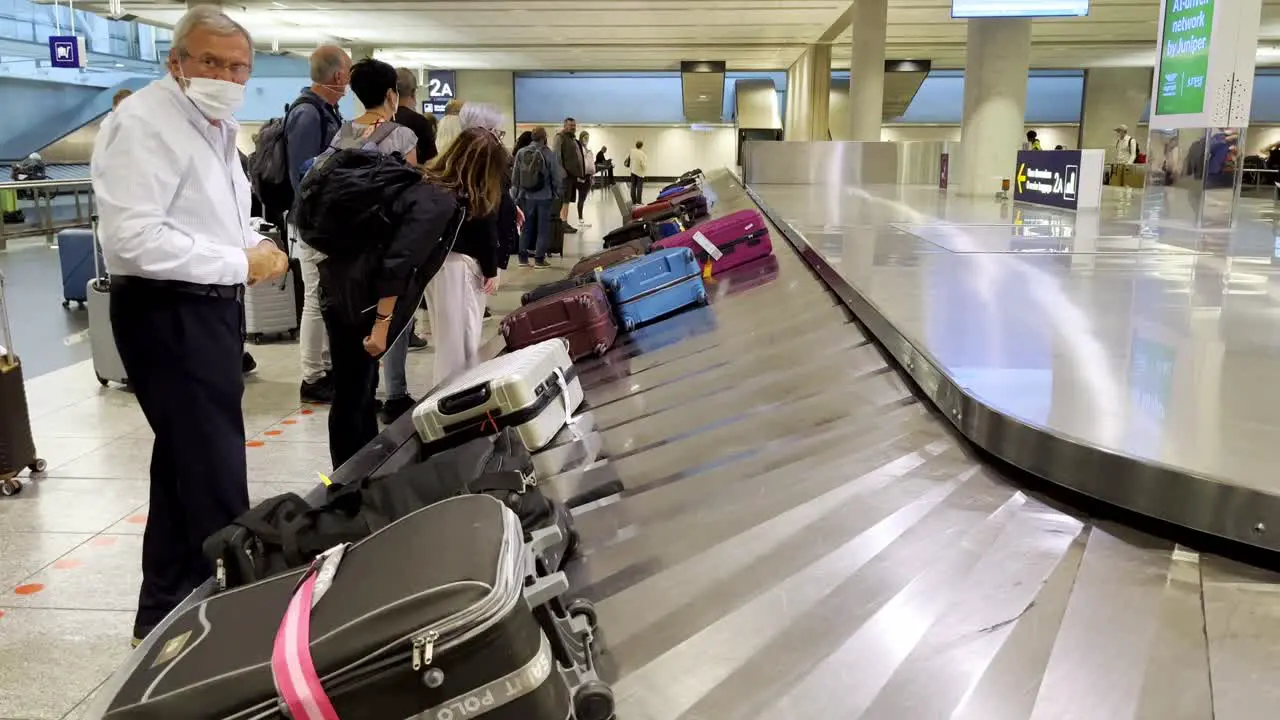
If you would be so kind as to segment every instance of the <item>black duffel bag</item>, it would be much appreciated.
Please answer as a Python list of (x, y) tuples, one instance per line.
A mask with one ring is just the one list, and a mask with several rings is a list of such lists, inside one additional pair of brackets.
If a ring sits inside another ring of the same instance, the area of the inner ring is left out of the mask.
[(295, 494), (284, 494), (264, 501), (204, 541), (203, 552), (214, 567), (219, 590), (237, 587), (304, 566), (333, 546), (358, 541), (419, 509), (456, 495), (482, 493), (494, 496), (518, 514), (527, 533), (557, 524), (562, 530), (563, 543), (547, 552), (544, 561), (551, 570), (558, 569), (577, 543), (568, 512), (534, 486), (533, 459), (513, 429), (496, 433), (405, 466), (390, 474), (332, 487), (324, 504), (313, 508)]

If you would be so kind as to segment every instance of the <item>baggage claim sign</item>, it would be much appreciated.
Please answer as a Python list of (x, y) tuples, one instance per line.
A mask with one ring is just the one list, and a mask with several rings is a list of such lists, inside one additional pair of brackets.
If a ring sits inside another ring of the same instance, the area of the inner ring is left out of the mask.
[(1079, 171), (1081, 160), (1081, 151), (1019, 151), (1017, 161), (1017, 173), (1015, 177), (1014, 200), (1073, 210), (1078, 209)]

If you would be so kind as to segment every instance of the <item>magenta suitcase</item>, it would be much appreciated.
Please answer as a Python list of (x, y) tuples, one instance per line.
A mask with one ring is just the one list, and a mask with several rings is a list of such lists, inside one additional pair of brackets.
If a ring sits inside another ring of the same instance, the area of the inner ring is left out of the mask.
[(652, 251), (668, 248), (686, 247), (693, 251), (699, 265), (705, 265), (710, 258), (712, 276), (772, 254), (771, 237), (763, 217), (757, 210), (747, 209), (707, 221), (688, 230), (655, 242)]

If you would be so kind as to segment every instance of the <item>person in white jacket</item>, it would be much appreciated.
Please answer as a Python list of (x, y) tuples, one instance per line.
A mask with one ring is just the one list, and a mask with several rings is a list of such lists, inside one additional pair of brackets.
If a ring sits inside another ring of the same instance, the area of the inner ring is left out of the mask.
[(644, 142), (638, 140), (625, 161), (625, 166), (630, 169), (631, 177), (631, 202), (639, 205), (642, 201), (643, 188), (647, 172), (647, 156), (643, 150)]
[(1129, 128), (1122, 124), (1115, 128), (1116, 141), (1115, 150), (1115, 162), (1124, 165), (1135, 163), (1139, 150), (1138, 142), (1129, 134)]

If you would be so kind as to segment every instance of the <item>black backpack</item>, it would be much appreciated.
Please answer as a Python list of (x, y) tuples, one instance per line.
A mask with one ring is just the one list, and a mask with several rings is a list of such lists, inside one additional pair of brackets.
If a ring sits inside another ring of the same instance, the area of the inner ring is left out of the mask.
[(361, 148), (337, 150), (320, 156), (304, 177), (292, 217), (304, 242), (330, 257), (348, 259), (361, 255), (389, 236), (392, 231), (391, 206), (399, 195), (414, 184), (422, 182), (422, 175), (399, 157)]
[(316, 98), (303, 94), (285, 108), (285, 116), (272, 119), (263, 125), (255, 139), (255, 149), (251, 157), (248, 175), (254, 192), (269, 212), (280, 213), (291, 208), (294, 200), (294, 192), (290, 176), (291, 172), (287, 147), (287, 121), (290, 114), (301, 104), (311, 105), (321, 114), (323, 131), (327, 108)]
[(233, 588), (302, 567), (333, 546), (358, 541), (413, 512), (450, 497), (472, 493), (491, 494), (517, 513), (526, 532), (560, 521), (556, 505), (535, 487), (532, 457), (512, 428), (493, 436), (481, 438), (404, 467), (396, 472), (330, 488), (325, 504), (314, 508), (296, 494), (285, 494), (265, 500), (204, 541), (203, 552), (214, 568), (219, 589)]

